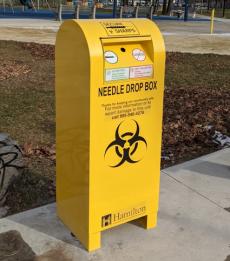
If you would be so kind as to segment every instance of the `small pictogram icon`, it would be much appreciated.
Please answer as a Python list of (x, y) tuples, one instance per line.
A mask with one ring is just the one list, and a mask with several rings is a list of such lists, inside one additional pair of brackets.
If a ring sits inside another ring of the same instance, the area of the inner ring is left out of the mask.
[(113, 215), (109, 214), (102, 217), (102, 227), (104, 227), (110, 225), (112, 222), (112, 216)]

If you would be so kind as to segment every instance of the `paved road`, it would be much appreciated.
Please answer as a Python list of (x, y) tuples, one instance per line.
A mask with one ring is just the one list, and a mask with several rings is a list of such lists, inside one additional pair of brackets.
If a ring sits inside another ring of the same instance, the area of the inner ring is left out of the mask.
[[(156, 22), (163, 33), (167, 51), (187, 52), (194, 53), (209, 53), (226, 54), (230, 55), (230, 27), (228, 22), (218, 21), (215, 24), (214, 35), (209, 35), (209, 27), (210, 25), (208, 21), (197, 22), (189, 22), (185, 23), (182, 21), (167, 21), (157, 20)], [(11, 40), (42, 43), (55, 44), (56, 33), (60, 25), (60, 22), (49, 20), (25, 19), (0, 19), (0, 39), (5, 40)]]

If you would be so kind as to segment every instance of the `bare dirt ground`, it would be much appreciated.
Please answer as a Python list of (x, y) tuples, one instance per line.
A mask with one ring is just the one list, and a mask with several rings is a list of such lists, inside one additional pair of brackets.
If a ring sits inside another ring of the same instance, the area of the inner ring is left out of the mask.
[(230, 55), (230, 21), (226, 19), (222, 19), (221, 21), (216, 21), (214, 24), (214, 34), (210, 35), (210, 21), (204, 21), (188, 22), (184, 23), (183, 21), (156, 21), (160, 29), (163, 33), (165, 41), (166, 49), (167, 51), (174, 52), (202, 53), (208, 53), (223, 54)]
[(42, 43), (49, 44), (55, 44), (56, 31), (48, 29), (35, 29), (15, 28), (0, 28), (0, 40), (11, 40), (23, 42), (30, 42), (39, 43), (44, 44)]
[(170, 52), (196, 53), (208, 54), (209, 53), (226, 55), (230, 55), (230, 36), (226, 36), (206, 35), (164, 35), (166, 50)]
[[(210, 21), (191, 21), (185, 22), (182, 20), (177, 21), (175, 20), (170, 21), (164, 20), (157, 20), (155, 21), (163, 33), (165, 32), (169, 33), (182, 34), (209, 34), (210, 32)], [(221, 19), (224, 21), (215, 21), (214, 24), (214, 33), (217, 34), (230, 34), (230, 21), (226, 19), (226, 20)]]
[[(157, 20), (156, 22), (163, 34), (165, 40), (166, 50), (172, 52), (206, 53), (224, 54), (229, 56), (230, 52), (230, 23), (228, 19), (222, 21), (216, 21), (214, 25), (214, 35), (209, 35), (210, 25), (209, 21), (184, 22), (182, 21), (165, 21)], [(47, 20), (23, 19), (18, 20), (8, 19), (1, 19), (0, 30), (0, 40), (12, 40), (26, 42), (30, 42), (51, 44), (55, 44), (56, 33), (61, 23)]]
[[(55, 194), (55, 168), (54, 125), (54, 48), (56, 33), (60, 25), (59, 22), (45, 20), (25, 19), (1, 19), (0, 28), (0, 39), (39, 43), (43, 45), (8, 42), (4, 41), (0, 42), (0, 50), (2, 66), (0, 70), (0, 84), (5, 92), (1, 93), (0, 114), (3, 121), (0, 130), (8, 133), (18, 140), (23, 149), (27, 164), (27, 168), (20, 179), (15, 182), (10, 189), (7, 204), (10, 208), (9, 213), (13, 213), (53, 201)], [(229, 136), (229, 84), (229, 57), (223, 54), (230, 55), (230, 24), (226, 22), (215, 22), (215, 35), (209, 35), (209, 22), (157, 21), (158, 25), (163, 33), (168, 54), (167, 59), (165, 102), (166, 106), (164, 118), (163, 147), (162, 168), (167, 166), (214, 151), (220, 147), (212, 143), (211, 134), (206, 128), (210, 124), (215, 129)], [(8, 105), (14, 103), (14, 108)], [(13, 114), (8, 108), (13, 108)], [(197, 55), (200, 53), (207, 53), (204, 55)], [(199, 53), (197, 54), (185, 54), (187, 53)]]

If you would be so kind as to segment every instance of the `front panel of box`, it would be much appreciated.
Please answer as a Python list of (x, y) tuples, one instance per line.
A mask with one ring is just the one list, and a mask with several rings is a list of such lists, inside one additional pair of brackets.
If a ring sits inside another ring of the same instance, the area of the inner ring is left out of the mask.
[(109, 39), (101, 39), (103, 55), (103, 68), (97, 70), (103, 73), (92, 83), (91, 96), (91, 122), (90, 182), (90, 210), (92, 221), (92, 230), (96, 232), (149, 214), (157, 211), (160, 162), (162, 107), (163, 85), (158, 79), (162, 74), (157, 67), (157, 63), (154, 59), (154, 48), (150, 35), (141, 37), (133, 37)]

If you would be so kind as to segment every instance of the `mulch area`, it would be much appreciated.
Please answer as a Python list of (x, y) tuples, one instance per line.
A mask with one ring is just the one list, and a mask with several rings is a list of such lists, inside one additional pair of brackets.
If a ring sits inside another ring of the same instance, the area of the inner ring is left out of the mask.
[(0, 81), (5, 80), (12, 77), (17, 77), (23, 74), (26, 74), (30, 72), (31, 71), (29, 67), (26, 65), (22, 63), (15, 61), (2, 61), (0, 65)]
[(167, 58), (166, 85), (164, 103), (163, 141), (163, 152), (162, 167), (165, 167), (212, 152), (221, 148), (218, 144), (214, 143), (212, 137), (215, 131), (218, 131), (229, 136), (230, 131), (230, 61), (224, 63), (229, 57), (210, 54), (199, 55), (195, 54), (168, 53)]
[[(209, 153), (213, 152), (221, 148), (218, 144), (214, 143), (212, 137), (215, 131), (219, 131), (226, 135), (230, 136), (230, 56), (210, 54), (167, 53), (164, 105), (163, 136), (162, 151), (162, 168), (166, 167)], [(40, 176), (33, 175), (29, 175), (27, 170), (22, 178), (12, 185), (9, 191), (6, 203), (10, 208), (12, 213), (46, 203), (54, 199), (55, 193), (55, 176), (41, 178), (43, 173), (39, 173)], [(36, 167), (33, 159), (40, 159), (39, 167), (48, 164), (55, 174), (55, 149), (53, 142), (37, 143), (38, 144), (30, 143), (20, 136), (20, 132), (18, 135), (11, 137), (19, 141), (24, 151), (25, 158), (28, 163), (29, 169)], [(54, 61), (54, 46), (48, 45), (42, 45), (31, 43), (15, 43), (15, 45), (33, 58), (37, 64), (45, 60)], [(20, 70), (16, 67), (16, 72), (10, 74), (10, 77), (30, 77), (27, 70), (34, 70), (27, 62), (23, 62), (23, 57), (17, 57), (16, 61), (25, 64), (19, 75)], [(45, 86), (48, 75), (44, 70), (40, 72), (43, 78)], [(19, 206), (14, 205), (18, 198), (22, 202)], [(5, 74), (0, 71), (0, 84)], [(35, 198), (40, 192), (43, 196), (39, 199)], [(11, 134), (11, 130), (6, 128), (4, 130)], [(34, 192), (34, 197), (31, 198), (30, 193)], [(54, 75), (51, 82), (54, 86)], [(52, 89), (53, 96), (52, 105), (54, 98), (54, 90)], [(30, 198), (25, 200), (25, 195)], [(10, 72), (14, 67), (10, 66)], [(22, 187), (23, 185), (24, 189), (17, 189)], [(26, 193), (24, 190), (27, 185)], [(54, 129), (51, 134), (54, 135)], [(42, 180), (39, 186), (39, 180)]]

